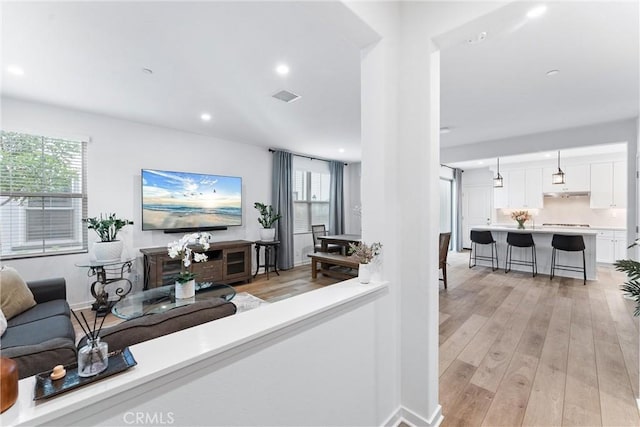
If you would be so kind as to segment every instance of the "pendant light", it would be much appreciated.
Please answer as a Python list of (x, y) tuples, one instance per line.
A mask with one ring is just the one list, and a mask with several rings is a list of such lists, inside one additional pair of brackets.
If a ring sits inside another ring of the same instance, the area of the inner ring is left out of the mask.
[(558, 170), (556, 173), (552, 174), (552, 184), (565, 184), (565, 174), (560, 167), (560, 151), (558, 151)]
[(501, 174), (500, 175), (499, 164), (499, 158), (497, 158), (497, 175), (493, 178), (494, 188), (502, 188), (503, 186), (503, 178)]

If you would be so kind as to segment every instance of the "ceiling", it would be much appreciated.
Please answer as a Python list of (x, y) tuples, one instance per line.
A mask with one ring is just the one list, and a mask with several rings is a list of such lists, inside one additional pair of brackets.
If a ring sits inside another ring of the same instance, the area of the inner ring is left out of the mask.
[[(441, 134), (441, 147), (447, 147), (600, 123), (638, 116), (639, 95), (639, 14), (637, 1), (615, 2), (515, 2), (440, 37), (437, 41), (441, 48), (441, 126), (451, 128), (451, 133)], [(546, 13), (534, 19), (526, 18), (527, 11), (541, 4), (547, 5)], [(480, 32), (487, 32), (483, 42), (469, 44), (468, 39), (477, 39)], [(560, 70), (556, 75), (546, 76), (549, 70)]]
[[(374, 38), (358, 19), (335, 15), (346, 8), (336, 2), (2, 2), (2, 95), (41, 102), (260, 146), (280, 148), (319, 157), (350, 161), (360, 160), (360, 49)], [(441, 48), (441, 124), (453, 130), (440, 136), (444, 147), (623, 119), (638, 116), (638, 2), (547, 2), (547, 12), (535, 20), (524, 17), (534, 3), (514, 2), (436, 39)], [(284, 88), (303, 97), (287, 104), (270, 96)], [(22, 77), (7, 73), (6, 65), (19, 64), (24, 70)], [(281, 63), (289, 64), (291, 72), (284, 78), (273, 70)], [(466, 41), (484, 31), (488, 34), (482, 43), (471, 44)], [(199, 116), (204, 112), (211, 113), (212, 120), (204, 123)], [(553, 77), (545, 76), (553, 68), (561, 71)]]
[[(2, 2), (2, 32), (3, 96), (31, 100), (250, 144), (284, 149), (320, 157), (347, 161), (358, 160), (360, 156), (360, 39), (353, 37), (355, 20), (333, 19), (337, 3), (253, 2)], [(284, 89), (302, 96), (299, 100), (288, 104), (271, 96)], [(286, 77), (276, 74), (275, 67), (285, 62), (291, 70)], [(7, 71), (8, 65), (20, 65), (25, 75), (17, 76)], [(213, 117), (209, 122), (202, 121), (200, 117), (205, 111)]]
[[(619, 154), (627, 156), (627, 143), (614, 143), (610, 144), (595, 145), (576, 148), (561, 149), (561, 159), (600, 156), (607, 156)], [(527, 163), (557, 161), (558, 151), (540, 151), (517, 155), (500, 157), (500, 165), (520, 163)], [(448, 164), (450, 167), (465, 170), (484, 168), (492, 168), (496, 166), (497, 162), (496, 157), (492, 157), (468, 161), (463, 161)]]

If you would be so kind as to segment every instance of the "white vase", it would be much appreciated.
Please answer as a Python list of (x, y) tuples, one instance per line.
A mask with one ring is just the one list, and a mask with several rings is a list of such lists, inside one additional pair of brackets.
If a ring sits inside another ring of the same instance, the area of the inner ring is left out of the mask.
[(275, 228), (262, 228), (258, 230), (260, 235), (260, 240), (265, 241), (274, 241), (275, 239)]
[(195, 293), (195, 278), (185, 283), (181, 283), (177, 282), (175, 284), (175, 299), (185, 299), (194, 297)]
[(118, 241), (104, 242), (98, 241), (94, 243), (93, 249), (96, 261), (101, 262), (111, 262), (120, 260), (123, 248), (123, 241)]
[(359, 264), (358, 274), (358, 278), (359, 282), (363, 284), (367, 284), (369, 283), (371, 279), (371, 275), (370, 264)]

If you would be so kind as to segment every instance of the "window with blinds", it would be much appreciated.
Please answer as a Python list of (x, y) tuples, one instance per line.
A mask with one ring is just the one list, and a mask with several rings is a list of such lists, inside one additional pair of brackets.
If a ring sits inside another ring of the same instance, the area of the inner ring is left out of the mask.
[(0, 246), (2, 259), (83, 252), (87, 252), (87, 229), (81, 220), (86, 217), (87, 207), (86, 182), (86, 142), (81, 142), (13, 132), (2, 131), (0, 145)]
[(294, 192), (293, 196), (294, 204), (294, 233), (305, 233), (311, 231), (311, 225), (324, 224), (328, 229), (329, 217), (329, 208), (330, 176), (329, 174), (300, 170), (296, 170), (294, 174)]

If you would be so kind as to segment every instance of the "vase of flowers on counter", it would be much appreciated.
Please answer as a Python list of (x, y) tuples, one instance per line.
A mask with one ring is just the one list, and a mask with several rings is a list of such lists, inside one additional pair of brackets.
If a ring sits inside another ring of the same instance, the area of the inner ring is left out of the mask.
[(526, 221), (530, 220), (532, 217), (529, 213), (528, 211), (515, 211), (511, 213), (511, 218), (515, 220), (517, 220), (516, 221), (518, 225), (517, 229), (524, 229), (525, 227), (524, 225)]
[[(191, 270), (192, 262), (202, 262), (207, 260), (208, 258), (204, 251), (209, 250), (209, 241), (212, 236), (208, 233), (194, 233), (183, 236), (180, 240), (168, 244), (168, 254), (170, 258), (181, 258), (181, 271), (176, 278), (175, 289), (175, 299), (185, 299), (195, 297), (195, 275)], [(198, 245), (203, 252), (197, 252), (192, 249), (193, 245)]]
[(349, 253), (359, 262), (358, 278), (360, 283), (366, 284), (370, 282), (371, 278), (371, 273), (370, 264), (381, 251), (382, 244), (378, 242), (372, 243), (370, 246), (363, 242), (361, 242), (356, 244), (352, 243), (349, 244)]

